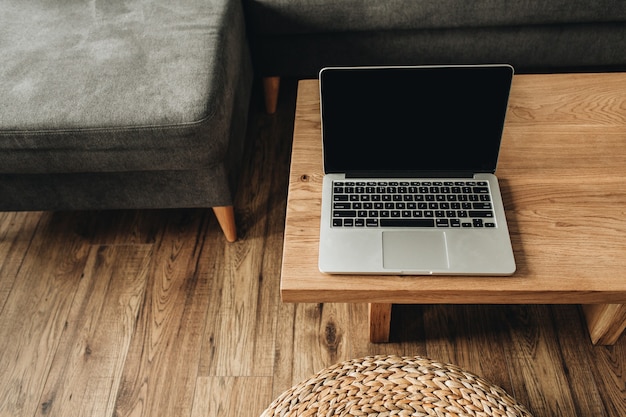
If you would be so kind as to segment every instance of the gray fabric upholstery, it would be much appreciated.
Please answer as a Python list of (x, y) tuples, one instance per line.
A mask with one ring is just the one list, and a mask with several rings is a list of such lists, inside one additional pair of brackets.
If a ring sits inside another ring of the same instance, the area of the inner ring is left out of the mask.
[(205, 207), (232, 204), (229, 182), (242, 153), (252, 76), (241, 3), (229, 0), (184, 0), (173, 2), (162, 0), (94, 0), (36, 1), (4, 0), (0, 8), (0, 52), (3, 58), (0, 76), (0, 209), (9, 210), (155, 207)]
[(609, 70), (626, 68), (626, 25), (622, 24), (567, 25), (435, 30), (310, 34), (283, 36), (257, 36), (254, 50), (256, 59), (256, 70), (265, 75), (291, 76), (301, 78), (315, 78), (322, 67), (336, 65), (407, 65), (452, 64), (507, 63), (514, 65), (517, 73), (530, 72), (557, 72), (587, 70)]
[(219, 167), (205, 170), (169, 171), (160, 170), (156, 171), (118, 172), (106, 173), (90, 172), (78, 174), (14, 175), (0, 175), (0, 210), (62, 210), (143, 208), (204, 207), (223, 206), (232, 204), (226, 174)]
[(617, 22), (626, 22), (626, 2), (613, 0), (530, 0), (518, 1), (496, 0), (338, 0), (244, 0), (248, 9), (248, 20), (255, 33), (264, 34), (291, 34), (413, 30), (459, 28), (472, 28), (502, 26), (517, 26)]
[(528, 0), (520, 1), (498, 0), (338, 0), (244, 0), (256, 71), (264, 76), (292, 76), (300, 78), (316, 77), (321, 67), (333, 65), (416, 65), (450, 63), (512, 63), (518, 72), (626, 69), (626, 2), (619, 0)]

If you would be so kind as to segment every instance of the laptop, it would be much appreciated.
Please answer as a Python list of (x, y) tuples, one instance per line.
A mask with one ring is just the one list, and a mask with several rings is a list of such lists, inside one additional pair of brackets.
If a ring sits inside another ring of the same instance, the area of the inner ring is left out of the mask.
[(324, 170), (319, 257), (319, 271), (332, 274), (453, 275), (512, 275), (516, 268), (498, 181), (495, 175), (511, 83), (514, 71), (510, 65), (491, 65), (420, 66), (412, 67), (328, 67), (319, 72)]

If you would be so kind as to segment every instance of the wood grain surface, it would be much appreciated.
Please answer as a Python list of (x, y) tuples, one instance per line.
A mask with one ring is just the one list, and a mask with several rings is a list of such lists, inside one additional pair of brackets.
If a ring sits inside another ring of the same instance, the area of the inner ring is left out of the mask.
[[(456, 364), (487, 378), (527, 405), (535, 417), (572, 416), (626, 416), (626, 339), (622, 336), (612, 347), (591, 346), (581, 308), (571, 305), (497, 305), (393, 304), (389, 344), (370, 344), (368, 336), (368, 305), (359, 303), (281, 303), (280, 280), (291, 145), (293, 135), (296, 81), (283, 79), (278, 110), (271, 116), (266, 115), (260, 88), (256, 91), (249, 122), (250, 145), (235, 204), (239, 241), (227, 244), (211, 209), (121, 211), (0, 213), (0, 417), (65, 416), (122, 417), (256, 417), (283, 391), (320, 370), (340, 361), (376, 354), (421, 355)], [(550, 212), (550, 204), (537, 196), (530, 201), (542, 201), (541, 213)]]
[(320, 195), (322, 176), (318, 82), (314, 80), (300, 81), (297, 106), (283, 259), (281, 292), (284, 302), (329, 302), (354, 301), (384, 303), (621, 303), (626, 302), (626, 168), (626, 74), (606, 74), (519, 75), (514, 78), (497, 175), (500, 182), (517, 265), (517, 272), (510, 278), (476, 277), (385, 277), (383, 286), (380, 277), (364, 276), (335, 276), (320, 273), (317, 267)]

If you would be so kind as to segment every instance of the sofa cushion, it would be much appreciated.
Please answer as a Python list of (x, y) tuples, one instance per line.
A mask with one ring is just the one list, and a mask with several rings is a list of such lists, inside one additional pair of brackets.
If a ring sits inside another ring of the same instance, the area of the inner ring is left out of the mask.
[(294, 34), (338, 32), (400, 30), (457, 28), (501, 26), (517, 26), (571, 23), (626, 22), (626, 2), (618, 0), (532, 0), (514, 1), (492, 0), (287, 0), (244, 0), (248, 12), (247, 16), (250, 26), (255, 32), (263, 34)]
[(242, 7), (238, 1), (222, 0), (152, 0), (102, 1), (72, 0), (48, 2), (41, 1), (3, 0), (0, 15), (0, 52), (2, 59), (0, 70), (0, 173), (16, 173), (167, 170), (204, 168), (222, 160), (228, 145), (235, 91), (243, 85), (239, 78), (251, 76), (251, 68), (245, 60), (247, 54)]

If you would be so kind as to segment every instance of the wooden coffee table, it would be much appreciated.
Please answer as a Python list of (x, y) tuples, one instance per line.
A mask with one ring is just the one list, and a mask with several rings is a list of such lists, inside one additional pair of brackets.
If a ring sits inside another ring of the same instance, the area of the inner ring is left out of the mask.
[(375, 342), (388, 341), (392, 304), (582, 304), (593, 344), (614, 344), (626, 326), (626, 73), (598, 74), (515, 75), (513, 83), (497, 174), (499, 178), (517, 265), (517, 272), (511, 277), (353, 276), (327, 275), (318, 271), (318, 253), (322, 175), (319, 99), (318, 80), (304, 80), (299, 83), (286, 220), (281, 281), (282, 302), (361, 302), (370, 304), (370, 339)]

